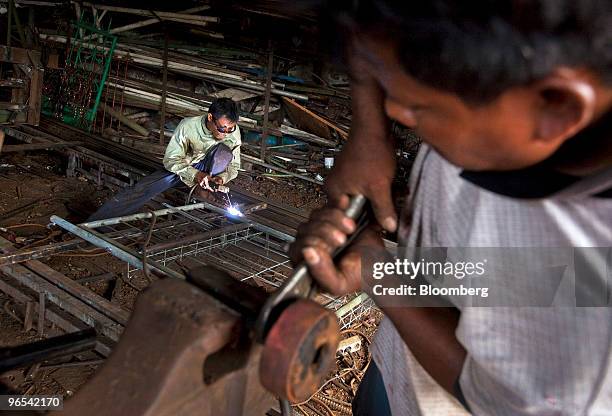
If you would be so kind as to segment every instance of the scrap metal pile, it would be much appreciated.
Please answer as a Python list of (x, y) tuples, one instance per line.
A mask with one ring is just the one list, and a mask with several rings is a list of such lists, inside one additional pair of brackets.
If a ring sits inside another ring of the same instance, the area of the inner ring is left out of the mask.
[[(239, 103), (245, 167), (249, 170), (254, 164), (266, 175), (296, 177), (321, 185), (326, 171), (324, 167), (326, 158), (328, 168), (347, 135), (350, 122), (350, 106), (347, 76), (328, 70), (318, 73), (306, 58), (298, 56), (285, 57), (282, 50), (276, 52), (272, 41), (263, 53), (224, 40), (222, 35), (204, 31), (206, 40), (191, 44), (172, 39), (162, 33), (148, 33), (143, 31), (162, 21), (182, 21), (209, 28), (222, 23), (222, 18), (208, 15), (213, 13), (209, 6), (202, 6), (175, 13), (88, 4), (98, 17), (90, 26), (85, 23), (87, 15), (84, 11), (74, 33), (40, 33), (40, 40), (58, 52), (63, 80), (73, 70), (74, 50), (78, 48), (78, 55), (83, 61), (108, 50), (113, 54), (98, 107), (94, 97), (90, 98), (93, 119), (91, 130), (122, 143), (156, 155), (161, 155), (178, 121), (184, 117), (204, 114), (215, 97), (230, 97)], [(99, 28), (109, 24), (98, 16), (105, 14), (140, 15), (135, 22), (117, 27), (110, 25), (106, 31)], [(101, 63), (82, 66), (94, 74), (91, 78), (104, 79), (105, 66)], [(50, 80), (45, 86), (50, 96), (57, 96), (63, 84)], [(202, 28), (191, 28), (202, 36)], [(92, 28), (83, 35), (83, 27)], [(75, 94), (62, 89), (63, 94)]]

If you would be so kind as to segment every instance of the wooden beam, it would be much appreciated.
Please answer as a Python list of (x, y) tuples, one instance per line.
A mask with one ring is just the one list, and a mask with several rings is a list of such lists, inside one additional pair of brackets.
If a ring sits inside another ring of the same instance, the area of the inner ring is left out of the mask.
[(313, 134), (330, 139), (329, 134), (324, 134), (328, 127), (334, 130), (345, 140), (348, 138), (348, 132), (338, 127), (328, 120), (322, 117), (303, 106), (299, 104), (294, 100), (286, 97), (282, 97), (287, 106), (288, 114), (294, 123), (300, 128), (308, 131)]
[(143, 136), (148, 137), (149, 131), (132, 120), (129, 119), (119, 112), (113, 109), (101, 101), (99, 106), (112, 116), (120, 121), (131, 129)]
[(44, 293), (47, 301), (55, 304), (91, 327), (96, 327), (100, 332), (114, 341), (117, 342), (123, 329), (121, 325), (87, 305), (78, 299), (69, 295), (61, 289), (47, 281), (40, 276), (20, 265), (13, 265), (0, 267), (0, 271), (5, 274), (10, 276), (22, 284), (38, 293)]
[[(87, 328), (86, 324), (79, 322), (75, 322), (64, 312), (57, 310), (57, 307), (51, 306), (46, 308), (46, 318), (51, 322), (61, 328), (67, 333), (74, 332)], [(33, 305), (32, 308), (38, 304), (30, 294), (24, 293), (27, 289), (23, 288), (17, 288), (8, 282), (9, 278), (3, 276), (0, 279), (0, 290), (12, 298), (19, 303), (27, 305)], [(104, 337), (99, 337), (95, 350), (104, 356), (109, 356), (111, 352), (110, 341)]]
[(51, 283), (69, 293), (103, 314), (125, 326), (129, 318), (130, 313), (117, 305), (107, 300), (81, 284), (67, 277), (61, 273), (36, 260), (31, 260), (24, 263), (25, 267), (41, 276)]

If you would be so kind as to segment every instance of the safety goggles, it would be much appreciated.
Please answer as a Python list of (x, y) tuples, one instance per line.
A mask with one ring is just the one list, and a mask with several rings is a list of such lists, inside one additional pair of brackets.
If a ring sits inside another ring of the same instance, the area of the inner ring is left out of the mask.
[(229, 134), (234, 132), (235, 131), (237, 126), (235, 125), (232, 127), (228, 127), (220, 126), (215, 118), (212, 119), (214, 125), (216, 129), (219, 133)]

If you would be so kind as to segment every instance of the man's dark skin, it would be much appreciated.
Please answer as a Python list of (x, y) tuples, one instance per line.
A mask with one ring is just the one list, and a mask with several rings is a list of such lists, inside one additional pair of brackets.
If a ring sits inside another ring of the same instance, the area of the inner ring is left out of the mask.
[[(469, 170), (513, 170), (530, 166), (549, 158), (568, 140), (612, 110), (612, 89), (604, 84), (597, 74), (584, 67), (558, 67), (546, 77), (528, 85), (509, 88), (490, 102), (477, 105), (468, 104), (455, 94), (432, 88), (419, 82), (404, 71), (396, 54), (397, 46), (394, 41), (374, 33), (360, 33), (353, 36), (349, 61), (352, 71), (353, 124), (350, 137), (326, 183), (330, 201), (327, 207), (313, 213), (310, 222), (300, 227), (297, 240), (290, 249), (293, 260), (304, 258), (314, 279), (332, 294), (341, 295), (362, 289), (361, 252), (383, 247), (379, 224), (366, 230), (346, 255), (335, 266), (329, 255), (355, 228), (354, 222), (343, 214), (349, 199), (348, 195), (363, 194), (371, 201), (378, 221), (387, 231), (396, 231), (397, 215), (393, 207), (390, 186), (395, 170), (395, 143), (389, 136), (387, 116), (414, 130), (431, 146), (453, 164)], [(466, 352), (454, 335), (460, 315), (455, 308), (382, 308), (421, 365), (443, 388), (452, 393), (462, 368)], [(608, 145), (604, 152), (576, 164), (559, 163), (556, 169), (561, 172), (585, 176), (610, 166), (612, 153)]]
[[(236, 127), (236, 122), (234, 122), (225, 117), (215, 120), (212, 115), (209, 113), (206, 120), (206, 127), (212, 134), (216, 141), (220, 141), (224, 139), (228, 133), (233, 132)], [(199, 171), (195, 176), (194, 180), (204, 189), (210, 191), (214, 191), (207, 183), (207, 181), (215, 183), (219, 185), (223, 185), (223, 179), (218, 176), (213, 176), (201, 171)]]

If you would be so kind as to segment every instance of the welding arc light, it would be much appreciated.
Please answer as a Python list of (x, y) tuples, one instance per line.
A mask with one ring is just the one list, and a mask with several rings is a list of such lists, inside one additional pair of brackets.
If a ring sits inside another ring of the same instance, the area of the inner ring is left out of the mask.
[(227, 209), (228, 214), (232, 216), (241, 217), (243, 216), (239, 209), (233, 206), (229, 206)]

